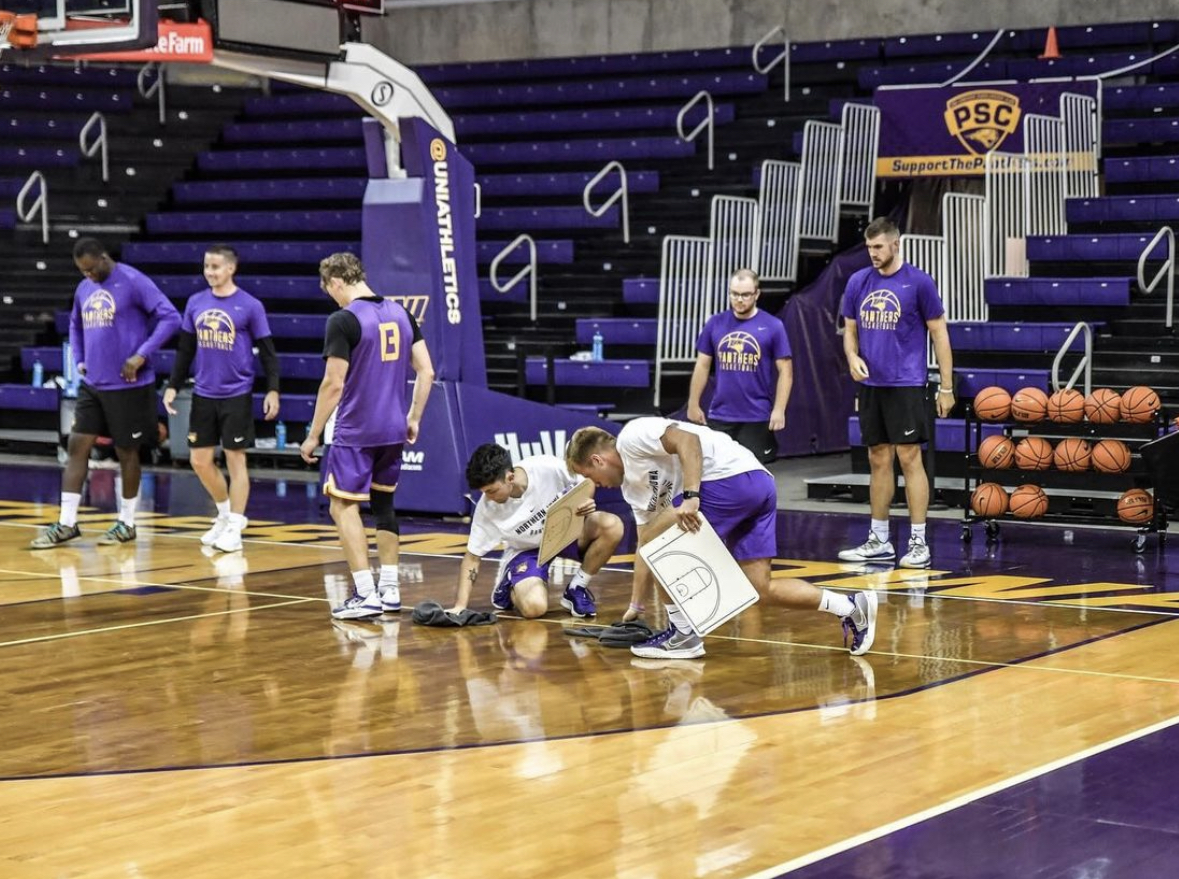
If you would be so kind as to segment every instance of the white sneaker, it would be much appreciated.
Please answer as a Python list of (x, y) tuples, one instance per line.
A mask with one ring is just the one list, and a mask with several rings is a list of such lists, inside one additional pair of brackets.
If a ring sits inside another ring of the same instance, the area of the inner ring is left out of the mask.
[(345, 620), (370, 619), (381, 615), (383, 611), (381, 599), (376, 590), (375, 590), (367, 596), (363, 597), (354, 592), (342, 605), (332, 609), (331, 615), (334, 619)]
[(378, 589), (382, 608), (385, 613), (395, 613), (401, 611), (401, 600), (399, 587), (395, 586)]
[[(853, 599), (854, 607), (853, 613), (843, 619), (845, 646), (849, 646), (850, 653), (854, 656), (862, 655), (870, 649), (874, 640), (878, 605), (878, 597), (875, 592), (857, 592)], [(849, 635), (851, 643), (847, 645)]]
[(213, 524), (211, 528), (201, 536), (200, 541), (203, 546), (213, 546), (217, 540), (229, 526), (229, 516), (218, 516), (213, 520)]
[(236, 552), (242, 550), (242, 532), (248, 525), (248, 520), (244, 515), (230, 514), (225, 528), (212, 545), (216, 549), (222, 552)]
[(854, 562), (881, 561), (887, 561), (895, 559), (895, 551), (890, 541), (880, 541), (874, 533), (870, 533), (867, 542), (851, 549), (840, 551), (838, 555), (840, 560)]
[(931, 561), (930, 551), (925, 541), (918, 537), (911, 537), (908, 546), (908, 551), (899, 561), (900, 567), (921, 569), (930, 567)]

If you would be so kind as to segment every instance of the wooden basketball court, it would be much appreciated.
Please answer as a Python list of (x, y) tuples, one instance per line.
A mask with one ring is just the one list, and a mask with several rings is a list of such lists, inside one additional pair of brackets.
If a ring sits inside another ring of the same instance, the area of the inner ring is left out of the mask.
[[(573, 620), (559, 610), (535, 622), (503, 617), (496, 626), (435, 630), (411, 625), (408, 612), (376, 623), (333, 623), (327, 611), (350, 585), (329, 524), (254, 520), (244, 554), (206, 556), (197, 538), (207, 519), (148, 512), (135, 545), (101, 548), (92, 542), (112, 516), (91, 511), (83, 520), (84, 541), (51, 551), (29, 551), (27, 541), (57, 512), (50, 506), (8, 500), (0, 505), (0, 634), (6, 687), (0, 778), (0, 872), (6, 877), (166, 877), (776, 876), (1073, 761), (1179, 719), (1179, 673), (1174, 660), (1174, 601), (1150, 583), (1071, 581), (1036, 570), (1039, 537), (1012, 541), (1005, 573), (977, 574), (987, 560), (956, 559), (948, 570), (866, 572), (825, 559), (780, 559), (774, 572), (832, 586), (880, 590), (880, 622), (874, 649), (862, 659), (846, 654), (835, 618), (756, 606), (709, 637), (704, 660), (652, 662), (562, 632)], [(428, 530), (404, 536), (404, 602), (451, 597), (465, 535)], [(629, 592), (628, 555), (594, 581), (604, 623), (621, 613)], [(799, 539), (841, 540), (844, 518), (809, 513)], [(862, 859), (856, 870), (821, 875), (908, 875)], [(486, 609), (492, 572), (488, 563), (476, 588)]]

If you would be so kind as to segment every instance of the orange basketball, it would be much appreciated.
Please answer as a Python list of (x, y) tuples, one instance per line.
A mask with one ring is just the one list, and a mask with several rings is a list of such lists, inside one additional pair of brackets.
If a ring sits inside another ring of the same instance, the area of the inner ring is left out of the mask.
[(1138, 488), (1134, 488), (1123, 493), (1117, 503), (1117, 514), (1123, 522), (1139, 524), (1149, 522), (1154, 516), (1154, 504), (1152, 496), (1145, 490)]
[(977, 454), (979, 462), (984, 468), (1004, 470), (1010, 468), (1014, 460), (1015, 446), (1011, 439), (1005, 436), (995, 435), (986, 437), (981, 443)]
[(981, 390), (975, 395), (973, 404), (975, 413), (980, 420), (989, 421), (1002, 421), (1010, 418), (1011, 404), (1011, 396), (1004, 388), (996, 386), (990, 386)]
[(1131, 454), (1129, 448), (1124, 442), (1114, 439), (1105, 439), (1095, 444), (1092, 449), (1092, 463), (1093, 469), (1103, 473), (1121, 473), (1128, 469), (1131, 461)]
[(1046, 414), (1049, 420), (1060, 423), (1076, 423), (1082, 421), (1084, 414), (1084, 398), (1082, 394), (1074, 389), (1064, 388), (1052, 394), (1048, 399)]
[(1011, 494), (1009, 500), (1009, 509), (1014, 517), (1026, 519), (1037, 518), (1044, 515), (1048, 508), (1048, 498), (1038, 485), (1026, 484), (1015, 489)]
[(1045, 439), (1041, 437), (1029, 436), (1020, 441), (1015, 448), (1015, 463), (1018, 468), (1026, 470), (1045, 470), (1052, 466), (1053, 458), (1053, 450), (1051, 444)]
[(1008, 510), (1008, 495), (1001, 485), (991, 482), (979, 484), (971, 496), (971, 508), (976, 515), (983, 518), (995, 518), (1003, 515)]
[(1151, 421), (1160, 405), (1159, 397), (1153, 389), (1145, 386), (1136, 386), (1128, 389), (1121, 397), (1121, 417), (1123, 421), (1130, 423), (1147, 423)]
[(1085, 417), (1091, 422), (1099, 424), (1109, 424), (1116, 423), (1121, 417), (1121, 396), (1109, 388), (1099, 388), (1094, 390), (1085, 398), (1084, 405)]
[(1046, 416), (1048, 398), (1045, 392), (1035, 387), (1026, 387), (1019, 390), (1012, 396), (1011, 405), (1011, 416), (1017, 420), (1024, 422), (1038, 422)]
[(1056, 446), (1053, 459), (1056, 467), (1062, 471), (1075, 472), (1087, 470), (1090, 466), (1091, 460), (1091, 448), (1088, 442), (1083, 439), (1072, 437), (1061, 440)]

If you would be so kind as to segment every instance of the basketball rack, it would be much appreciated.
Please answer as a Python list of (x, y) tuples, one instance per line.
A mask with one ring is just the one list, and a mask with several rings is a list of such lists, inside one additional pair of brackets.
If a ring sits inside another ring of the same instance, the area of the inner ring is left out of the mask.
[[(1070, 524), (1134, 529), (1131, 545), (1135, 553), (1145, 552), (1147, 534), (1158, 534), (1160, 543), (1165, 542), (1168, 522), (1165, 506), (1156, 491), (1153, 517), (1146, 523), (1127, 523), (1117, 517), (1116, 496), (1130, 488), (1155, 489), (1158, 478), (1140, 450), (1166, 433), (1167, 423), (1161, 410), (1146, 424), (1117, 423), (1105, 425), (1088, 422), (1063, 423), (1046, 420), (1032, 423), (1016, 422), (984, 422), (975, 416), (973, 404), (967, 403), (965, 418), (966, 449), (965, 453), (963, 516), (960, 540), (969, 544), (973, 539), (973, 525), (983, 523), (987, 542), (999, 540), (1002, 522), (1040, 522), (1064, 525)], [(1002, 426), (1005, 435), (1017, 441), (1025, 436), (1046, 436), (1057, 440), (1076, 436), (1094, 442), (1103, 439), (1120, 439), (1130, 447), (1132, 455), (1129, 469), (1121, 473), (1103, 473), (1094, 471), (1068, 472), (1058, 470), (988, 469), (979, 464), (976, 453), (982, 442), (982, 429), (985, 424)], [(983, 482), (994, 482), (1009, 488), (1032, 483), (1051, 490), (1048, 513), (1035, 519), (1021, 519), (1006, 513), (998, 517), (981, 517), (972, 510), (971, 500), (974, 489)], [(1059, 509), (1067, 504), (1067, 511)]]

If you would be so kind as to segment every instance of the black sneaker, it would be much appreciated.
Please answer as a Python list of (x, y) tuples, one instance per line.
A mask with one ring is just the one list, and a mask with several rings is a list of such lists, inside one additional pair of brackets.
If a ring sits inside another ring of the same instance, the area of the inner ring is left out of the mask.
[(97, 545), (115, 545), (127, 543), (135, 540), (137, 535), (136, 527), (132, 525), (128, 525), (121, 521), (117, 521), (114, 525), (98, 538)]
[(53, 548), (81, 536), (80, 528), (76, 525), (67, 527), (59, 522), (52, 525), (33, 540), (30, 545), (33, 549)]

